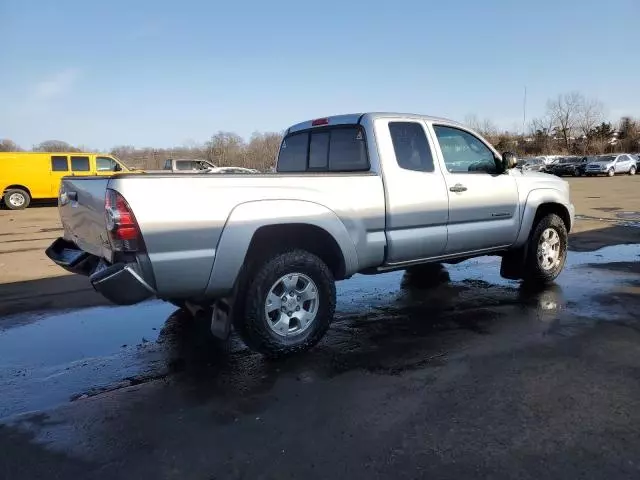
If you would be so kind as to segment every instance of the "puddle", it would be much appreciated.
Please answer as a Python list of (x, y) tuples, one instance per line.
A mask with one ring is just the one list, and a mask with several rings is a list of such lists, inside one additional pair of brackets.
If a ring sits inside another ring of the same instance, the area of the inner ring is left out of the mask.
[(640, 212), (630, 211), (627, 211), (623, 212), (617, 212), (616, 215), (618, 218), (632, 220), (640, 222)]
[(452, 352), (460, 351), (459, 343), (484, 334), (503, 349), (548, 334), (567, 335), (594, 319), (618, 321), (634, 317), (633, 304), (615, 301), (620, 291), (639, 285), (636, 265), (640, 260), (640, 245), (618, 245), (591, 252), (569, 252), (566, 267), (555, 285), (539, 290), (527, 290), (518, 282), (500, 278), (498, 257), (483, 257), (435, 270), (423, 278), (400, 271), (373, 276), (358, 275), (337, 285), (338, 305), (335, 322), (324, 340), (308, 355), (275, 366), (249, 351), (236, 339), (230, 358), (211, 371), (210, 364), (218, 360), (198, 358), (196, 340), (186, 337), (174, 324), (184, 325), (171, 304), (155, 301), (132, 307), (101, 307), (65, 312), (3, 317), (2, 324), (11, 326), (0, 331), (0, 349), (2, 360), (0, 367), (0, 418), (51, 406), (85, 394), (89, 395), (162, 377), (173, 371), (205, 370), (202, 381), (219, 389), (239, 392), (256, 385), (273, 384), (281, 375), (281, 369), (308, 375), (334, 375), (357, 367), (384, 374), (442, 364)]
[(156, 340), (162, 327), (175, 307), (163, 302), (150, 302), (133, 308), (119, 307), (98, 307), (63, 313), (31, 315), (27, 318), (3, 317), (3, 324), (16, 322), (16, 327), (0, 331), (0, 349), (2, 362), (0, 366), (0, 418), (20, 412), (44, 408), (67, 401), (73, 396), (91, 388), (98, 388), (122, 381), (127, 378), (153, 374), (161, 366), (162, 354), (158, 352)]
[[(135, 308), (117, 307), (99, 307), (41, 316), (39, 321), (0, 332), (0, 349), (3, 367), (18, 365), (28, 367), (42, 365), (52, 365), (108, 355), (117, 352), (123, 345), (134, 346), (144, 341), (152, 342), (157, 339), (158, 331), (175, 307), (163, 302), (152, 302)], [(3, 323), (11, 323), (12, 316), (3, 318)]]
[(594, 220), (611, 223), (622, 226), (636, 227), (640, 227), (640, 217), (635, 215), (625, 216), (626, 213), (631, 213), (635, 214), (637, 212), (620, 212), (615, 215), (619, 218), (607, 218), (591, 216), (583, 215), (577, 215), (574, 217), (578, 220)]

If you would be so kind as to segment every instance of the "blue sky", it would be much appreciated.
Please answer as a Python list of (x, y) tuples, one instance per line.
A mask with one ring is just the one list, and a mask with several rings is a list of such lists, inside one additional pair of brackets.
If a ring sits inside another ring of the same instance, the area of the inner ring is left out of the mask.
[(573, 90), (600, 99), (613, 119), (623, 114), (640, 115), (639, 0), (612, 0), (607, 2), (474, 0), (440, 1), (242, 1), (152, 1), (0, 0), (0, 38), (2, 65), (0, 73), (0, 138), (9, 137), (25, 148), (46, 139), (58, 139), (103, 150), (117, 144), (160, 147), (207, 140), (217, 130), (234, 131), (246, 137), (254, 131), (279, 131), (298, 121), (331, 114), (365, 111), (404, 111), (430, 114), (462, 120), (468, 113), (490, 118), (502, 128), (521, 126), (523, 87), (528, 86), (527, 117), (543, 114), (547, 98)]

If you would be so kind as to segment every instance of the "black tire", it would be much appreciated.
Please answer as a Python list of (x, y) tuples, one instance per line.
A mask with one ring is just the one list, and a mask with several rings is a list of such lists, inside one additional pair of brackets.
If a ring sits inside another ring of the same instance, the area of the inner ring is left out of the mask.
[(578, 169), (577, 168), (574, 172), (574, 176), (578, 177), (582, 176), (582, 171)]
[(612, 168), (608, 170), (607, 175), (610, 177), (614, 177), (615, 175), (615, 170)]
[[(31, 199), (29, 193), (24, 190), (20, 189), (8, 189), (4, 194), (4, 202), (6, 207), (11, 210), (20, 210), (25, 209), (30, 205)], [(12, 198), (16, 198), (17, 197), (22, 197), (22, 200), (19, 205), (12, 202)]]
[[(567, 229), (562, 219), (557, 214), (549, 214), (539, 219), (536, 225), (533, 232), (530, 237), (525, 265), (523, 278), (525, 282), (534, 285), (545, 285), (551, 283), (555, 280), (562, 270), (566, 261), (568, 242), (568, 236)], [(554, 267), (546, 270), (542, 267), (538, 258), (538, 247), (542, 234), (548, 229), (553, 229), (559, 237), (560, 246), (559, 259), (559, 263)]]
[(635, 166), (631, 166), (629, 171), (629, 175), (635, 175), (636, 173), (636, 168)]
[[(336, 301), (335, 281), (330, 270), (320, 258), (306, 251), (294, 250), (279, 254), (250, 270), (246, 290), (239, 292), (240, 302), (244, 299), (243, 307), (239, 315), (234, 315), (234, 328), (246, 345), (251, 349), (273, 358), (281, 357), (303, 352), (317, 344), (327, 331), (333, 319)], [(311, 324), (302, 332), (294, 336), (283, 336), (278, 334), (268, 325), (265, 310), (265, 303), (270, 290), (274, 283), (289, 273), (300, 273), (306, 275), (315, 283), (318, 293), (318, 307), (316, 315)]]

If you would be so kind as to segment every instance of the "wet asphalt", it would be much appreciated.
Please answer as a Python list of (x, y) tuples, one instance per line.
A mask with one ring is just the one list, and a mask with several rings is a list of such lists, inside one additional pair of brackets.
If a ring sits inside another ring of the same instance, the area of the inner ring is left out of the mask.
[(104, 479), (332, 478), (640, 478), (640, 245), (618, 245), (591, 252), (570, 252), (567, 266), (554, 286), (534, 291), (499, 277), (499, 260), (491, 256), (448, 266), (423, 276), (399, 272), (370, 277), (358, 276), (339, 284), (337, 318), (323, 341), (308, 354), (272, 362), (249, 351), (234, 337), (229, 353), (213, 350), (198, 337), (187, 317), (168, 303), (150, 302), (134, 307), (107, 307), (0, 317), (0, 479), (44, 478)]

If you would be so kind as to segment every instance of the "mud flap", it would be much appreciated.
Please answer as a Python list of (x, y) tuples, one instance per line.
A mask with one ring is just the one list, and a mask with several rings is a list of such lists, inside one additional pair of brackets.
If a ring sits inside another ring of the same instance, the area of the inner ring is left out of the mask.
[(527, 241), (524, 246), (506, 253), (502, 256), (500, 271), (500, 275), (504, 278), (512, 280), (519, 280), (524, 278), (524, 272), (525, 272), (529, 242)]
[(204, 327), (207, 325), (212, 335), (216, 338), (222, 340), (228, 340), (231, 330), (231, 323), (230, 306), (225, 300), (218, 300), (211, 306), (203, 306), (186, 302), (185, 306), (196, 320)]
[(231, 323), (230, 306), (225, 300), (219, 300), (214, 303), (212, 315), (211, 328), (212, 335), (222, 340), (228, 339), (231, 331)]

